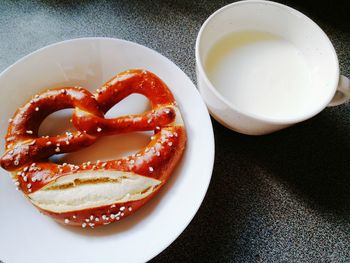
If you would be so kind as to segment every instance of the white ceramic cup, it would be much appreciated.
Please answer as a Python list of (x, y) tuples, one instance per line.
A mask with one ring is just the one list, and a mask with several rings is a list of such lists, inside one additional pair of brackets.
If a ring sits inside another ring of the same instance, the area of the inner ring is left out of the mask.
[[(248, 0), (230, 4), (218, 10), (209, 17), (202, 26), (199, 32), (196, 43), (196, 60), (197, 82), (200, 92), (212, 116), (223, 125), (231, 129), (244, 134), (255, 135), (267, 134), (313, 117), (326, 107), (342, 104), (350, 98), (350, 84), (349, 79), (339, 74), (339, 65), (335, 49), (327, 36), (317, 24), (300, 12), (287, 6), (275, 2), (256, 0)], [(215, 43), (223, 37), (233, 32), (246, 31), (249, 30), (263, 31), (279, 36), (295, 45), (302, 53), (311, 69), (311, 84), (319, 90), (310, 99), (310, 104), (305, 111), (296, 113), (292, 116), (287, 116), (277, 119), (266, 116), (255, 115), (242, 109), (230, 101), (216, 89), (209, 79), (204, 64), (208, 53)]]

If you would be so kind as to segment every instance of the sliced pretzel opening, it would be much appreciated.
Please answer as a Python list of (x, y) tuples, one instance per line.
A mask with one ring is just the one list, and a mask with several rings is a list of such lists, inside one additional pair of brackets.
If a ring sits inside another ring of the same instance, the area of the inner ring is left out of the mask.
[(79, 185), (90, 184), (110, 183), (121, 183), (122, 180), (127, 178), (126, 176), (122, 176), (118, 178), (103, 177), (101, 178), (86, 178), (88, 179), (80, 178), (75, 179), (71, 182), (68, 182), (63, 184), (59, 184), (50, 186), (47, 188), (43, 189), (44, 191), (53, 190), (59, 190), (71, 188)]
[(37, 191), (28, 195), (32, 202), (37, 206), (43, 209), (57, 213), (73, 211), (86, 209), (119, 203), (143, 199), (153, 192), (162, 181), (129, 172), (97, 170), (92, 172), (85, 172), (77, 173), (61, 177)]

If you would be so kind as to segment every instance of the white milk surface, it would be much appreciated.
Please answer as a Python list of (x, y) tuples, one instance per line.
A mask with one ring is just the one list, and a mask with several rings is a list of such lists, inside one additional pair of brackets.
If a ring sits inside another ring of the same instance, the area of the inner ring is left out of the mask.
[(309, 109), (313, 92), (316, 92), (311, 88), (310, 70), (302, 53), (291, 43), (280, 37), (266, 32), (252, 31), (244, 31), (231, 34), (216, 42), (209, 52), (206, 61), (205, 66), (209, 79), (214, 86), (234, 107), (246, 112), (265, 117), (280, 119), (285, 117), (289, 118), (303, 113)]

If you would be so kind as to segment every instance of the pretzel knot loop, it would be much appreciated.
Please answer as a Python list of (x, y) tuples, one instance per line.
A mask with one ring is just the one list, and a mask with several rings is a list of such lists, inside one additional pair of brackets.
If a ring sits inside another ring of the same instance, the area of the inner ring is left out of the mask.
[(134, 131), (140, 131), (155, 130), (174, 121), (176, 115), (174, 105), (175, 101), (171, 93), (163, 82), (156, 76), (150, 72), (137, 70), (123, 72), (109, 81), (100, 88), (95, 96), (101, 110), (105, 113), (116, 104), (126, 97), (133, 93), (138, 93), (147, 97), (151, 103), (152, 110), (138, 115), (125, 116), (112, 119), (106, 119), (90, 112), (78, 111), (73, 118), (74, 125), (80, 130), (95, 135), (99, 134), (104, 135), (122, 133)]
[[(181, 157), (186, 144), (186, 133), (180, 112), (172, 94), (164, 82), (151, 72), (139, 70), (128, 70), (117, 75), (92, 94), (83, 88), (73, 87), (51, 89), (36, 96), (16, 112), (9, 125), (6, 141), (6, 151), (1, 160), (1, 166), (5, 169), (11, 171), (16, 182), (31, 202), (42, 212), (62, 223), (84, 227), (88, 226), (93, 227), (111, 223), (131, 214), (150, 200), (167, 180)], [(67, 164), (56, 164), (49, 161), (48, 157), (58, 153), (72, 152), (92, 144), (101, 136), (139, 131), (151, 131), (155, 131), (148, 145), (134, 154), (117, 160), (86, 162), (79, 165)], [(64, 135), (38, 137), (38, 130), (41, 123), (50, 113), (67, 108), (74, 108), (72, 121), (78, 132), (68, 132)], [(148, 97), (152, 109), (141, 114), (105, 119), (104, 114), (117, 103), (133, 93), (141, 94)]]
[(97, 103), (92, 97), (91, 93), (80, 87), (66, 87), (64, 88), (52, 89), (37, 95), (22, 107), (17, 110), (12, 120), (11, 118), (6, 138), (6, 151), (1, 160), (1, 164), (4, 169), (12, 171), (29, 163), (47, 158), (58, 153), (64, 153), (76, 151), (85, 146), (89, 146), (97, 140), (95, 136), (80, 132), (68, 132), (64, 135), (60, 135), (53, 137), (48, 136), (38, 137), (38, 130), (43, 120), (52, 113), (62, 109), (73, 108), (77, 111), (84, 111), (94, 115), (103, 117), (103, 113), (101, 112)]

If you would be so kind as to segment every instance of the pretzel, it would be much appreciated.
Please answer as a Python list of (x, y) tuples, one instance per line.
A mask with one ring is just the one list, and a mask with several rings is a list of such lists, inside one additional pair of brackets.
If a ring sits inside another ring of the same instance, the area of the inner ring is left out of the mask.
[(21, 108), (16, 111), (13, 118), (9, 120), (9, 124), (7, 134), (5, 138), (6, 142), (5, 153), (1, 159), (1, 166), (5, 169), (11, 171), (15, 170), (31, 162), (41, 160), (49, 157), (57, 153), (63, 153), (72, 152), (78, 150), (82, 147), (92, 145), (96, 140), (96, 136), (80, 132), (68, 132), (64, 135), (60, 135), (53, 137), (45, 136), (38, 138), (38, 130), (42, 122), (47, 116), (56, 111), (68, 108), (73, 108), (80, 111), (88, 112), (97, 116), (104, 117), (96, 101), (91, 93), (80, 87), (66, 87), (64, 88), (52, 89), (35, 96)]
[[(45, 159), (51, 152), (45, 152), (43, 159), (29, 163), (24, 154), (20, 155), (16, 171), (8, 162), (8, 155), (12, 148), (7, 145), (14, 144), (13, 140), (6, 143), (7, 150), (0, 163), (3, 167), (14, 172), (17, 184), (32, 203), (43, 213), (50, 216), (60, 223), (84, 227), (94, 227), (118, 221), (135, 212), (154, 196), (166, 182), (183, 154), (186, 141), (186, 133), (181, 116), (172, 94), (164, 83), (156, 76), (150, 72), (138, 70), (130, 70), (117, 75), (100, 88), (94, 96), (95, 102), (80, 105), (71, 103), (75, 108), (73, 115), (73, 123), (80, 132), (80, 136), (88, 138), (94, 141), (99, 136), (138, 131), (154, 130), (155, 132), (147, 146), (135, 154), (118, 160), (98, 161), (94, 163), (86, 162), (79, 165), (65, 164), (58, 165)], [(112, 119), (104, 119), (103, 114), (120, 101), (133, 93), (139, 93), (148, 97), (153, 109), (142, 114), (126, 116)], [(28, 119), (36, 119), (30, 115), (34, 111), (23, 111), (28, 113)], [(13, 133), (11, 126), (17, 123), (13, 121), (10, 125), (8, 135)], [(17, 120), (17, 115), (23, 110), (18, 110), (13, 120)], [(54, 138), (37, 138), (41, 139), (56, 139)]]

